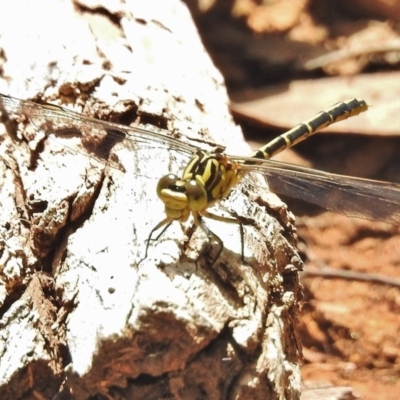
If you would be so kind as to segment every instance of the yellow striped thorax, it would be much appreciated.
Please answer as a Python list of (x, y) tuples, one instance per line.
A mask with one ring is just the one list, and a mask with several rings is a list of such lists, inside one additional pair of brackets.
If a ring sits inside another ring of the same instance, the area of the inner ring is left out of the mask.
[(202, 150), (198, 150), (196, 154), (190, 161), (184, 171), (180, 180), (176, 175), (170, 174), (165, 176), (159, 180), (157, 188), (157, 193), (159, 197), (165, 204), (165, 212), (168, 219), (185, 221), (192, 212), (201, 213), (211, 206), (217, 201), (227, 196), (232, 188), (241, 180), (241, 174), (239, 173), (240, 165), (230, 159), (222, 153), (222, 149), (218, 148), (215, 152), (211, 153)]

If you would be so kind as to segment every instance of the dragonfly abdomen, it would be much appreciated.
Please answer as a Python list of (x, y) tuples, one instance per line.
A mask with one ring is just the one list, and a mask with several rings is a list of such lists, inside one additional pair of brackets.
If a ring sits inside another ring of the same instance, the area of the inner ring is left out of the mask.
[[(326, 110), (322, 111), (312, 118), (296, 126), (268, 143), (252, 153), (251, 158), (255, 158), (267, 160), (279, 153), (287, 148), (291, 147), (304, 140), (315, 133), (336, 122), (338, 122), (359, 114), (367, 110), (368, 106), (364, 100), (359, 100), (354, 98), (345, 101), (339, 102)], [(246, 164), (257, 164), (253, 161), (247, 161)]]

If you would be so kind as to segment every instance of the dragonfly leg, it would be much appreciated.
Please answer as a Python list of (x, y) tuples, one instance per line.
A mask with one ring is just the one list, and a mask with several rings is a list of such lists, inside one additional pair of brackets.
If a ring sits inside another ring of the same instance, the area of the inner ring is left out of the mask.
[(199, 259), (209, 248), (211, 244), (212, 240), (213, 240), (218, 243), (219, 249), (217, 253), (217, 254), (212, 261), (210, 267), (212, 267), (215, 263), (223, 250), (224, 246), (222, 240), (207, 227), (204, 222), (201, 215), (197, 214), (198, 213), (193, 213), (194, 220), (197, 226), (199, 226), (206, 235), (208, 239), (209, 242), (207, 248), (203, 250), (196, 261), (196, 266), (197, 264)]
[[(165, 219), (158, 223), (151, 231), (146, 241), (145, 256), (138, 262), (137, 266), (139, 266), (143, 260), (144, 261), (148, 256), (148, 252), (149, 246), (151, 241), (157, 241), (165, 232), (169, 227), (173, 221), (169, 218), (165, 218)], [(161, 228), (162, 226), (163, 228), (156, 238), (152, 238), (153, 234), (159, 229)]]
[(211, 219), (227, 223), (230, 223), (239, 225), (241, 241), (241, 258), (244, 263), (244, 237), (243, 224), (238, 219), (234, 218), (220, 216), (206, 211), (200, 216), (199, 214), (193, 213), (194, 219), (196, 223), (205, 233), (210, 243), (212, 239), (217, 242), (219, 246), (219, 250), (216, 256), (211, 263), (211, 267), (213, 266), (220, 256), (224, 248), (222, 240), (213, 232), (206, 226), (201, 216)]

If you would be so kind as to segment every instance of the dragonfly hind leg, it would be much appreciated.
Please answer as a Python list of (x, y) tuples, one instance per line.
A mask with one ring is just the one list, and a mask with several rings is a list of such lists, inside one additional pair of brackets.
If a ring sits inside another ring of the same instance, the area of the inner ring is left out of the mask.
[[(197, 213), (193, 213), (194, 220), (197, 226), (199, 226), (206, 235), (209, 241), (210, 245), (213, 239), (218, 244), (219, 248), (217, 254), (212, 261), (210, 267), (213, 266), (220, 256), (224, 248), (223, 241), (213, 232), (208, 228), (204, 222), (202, 217), (204, 217), (215, 220), (228, 223), (239, 225), (240, 234), (241, 242), (241, 258), (244, 263), (244, 235), (243, 226), (242, 222), (238, 219), (234, 218), (220, 216), (206, 211), (200, 215)], [(203, 253), (208, 250), (206, 250), (201, 253)]]

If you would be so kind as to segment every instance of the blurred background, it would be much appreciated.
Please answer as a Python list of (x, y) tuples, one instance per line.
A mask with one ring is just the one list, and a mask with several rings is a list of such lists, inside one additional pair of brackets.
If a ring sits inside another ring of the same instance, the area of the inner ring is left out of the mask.
[[(340, 100), (355, 97), (363, 99), (371, 106), (367, 112), (350, 120), (337, 124), (278, 156), (279, 160), (335, 173), (400, 183), (400, 0), (334, 0), (329, 2), (304, 0), (186, 0), (204, 43), (214, 62), (224, 76), (232, 102), (231, 109), (237, 123), (242, 126), (247, 138), (255, 148)], [(300, 320), (300, 339), (303, 345), (304, 364), (302, 370), (305, 385), (316, 386), (328, 383), (339, 386), (349, 386), (363, 399), (394, 399), (400, 396), (400, 235), (399, 227), (383, 223), (346, 218), (291, 199), (284, 199), (296, 216), (300, 250), (306, 263), (302, 279), (305, 297)]]

